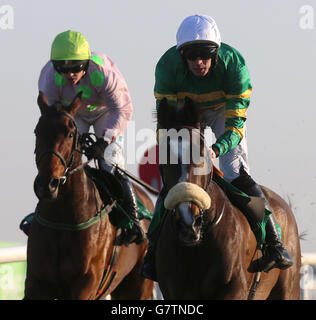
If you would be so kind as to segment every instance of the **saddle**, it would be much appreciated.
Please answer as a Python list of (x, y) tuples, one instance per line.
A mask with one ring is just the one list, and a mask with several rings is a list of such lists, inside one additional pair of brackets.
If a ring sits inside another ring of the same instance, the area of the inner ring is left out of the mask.
[[(267, 220), (269, 216), (272, 212), (266, 208), (264, 199), (258, 197), (250, 196), (245, 193), (228, 182), (223, 178), (223, 173), (215, 167), (214, 168), (212, 179), (224, 192), (233, 205), (237, 207), (246, 217), (254, 233), (258, 243), (258, 246), (260, 246), (264, 243), (266, 234), (265, 228)], [(249, 219), (249, 216), (255, 217), (255, 222), (253, 219)]]
[[(105, 203), (115, 200), (117, 201), (117, 205), (116, 205), (109, 214), (110, 223), (117, 228), (123, 228), (129, 225), (132, 221), (130, 216), (125, 212), (124, 207), (124, 190), (121, 182), (122, 176), (119, 174), (112, 174), (106, 171), (90, 167), (91, 166), (85, 166), (84, 170), (87, 175), (95, 184), (100, 194), (101, 199)], [(145, 219), (152, 219), (153, 215), (142, 203), (137, 197), (138, 213), (139, 220)]]

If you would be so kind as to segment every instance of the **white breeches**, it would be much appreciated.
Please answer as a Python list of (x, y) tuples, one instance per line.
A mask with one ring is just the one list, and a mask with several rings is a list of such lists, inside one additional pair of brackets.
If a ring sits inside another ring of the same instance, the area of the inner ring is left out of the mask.
[[(78, 129), (80, 134), (84, 133), (88, 133), (91, 126), (92, 126), (97, 137), (104, 137), (104, 125), (107, 114), (103, 113), (96, 116), (94, 119), (89, 117), (89, 119), (77, 114), (75, 118)], [(123, 135), (116, 137), (116, 140), (111, 143), (106, 149), (104, 155), (105, 161), (110, 164), (118, 164), (120, 167), (125, 168), (124, 145), (124, 139)]]
[[(249, 174), (248, 156), (247, 143), (247, 129), (245, 124), (244, 126), (244, 136), (239, 145), (229, 152), (219, 157), (219, 166), (220, 170), (224, 173), (224, 178), (230, 182), (239, 176), (239, 169), (243, 166), (245, 170)], [(211, 110), (207, 110), (202, 112), (201, 117), (202, 128), (210, 127), (216, 138), (220, 137), (225, 131), (225, 114), (224, 110), (213, 111)]]

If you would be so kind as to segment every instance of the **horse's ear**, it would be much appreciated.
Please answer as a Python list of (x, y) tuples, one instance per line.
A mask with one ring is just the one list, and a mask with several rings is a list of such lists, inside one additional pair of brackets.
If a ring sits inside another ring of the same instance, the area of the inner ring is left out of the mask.
[(168, 113), (169, 107), (169, 105), (166, 97), (165, 97), (160, 101), (159, 106), (159, 108), (157, 114), (157, 121), (160, 126), (164, 128), (165, 128), (167, 123), (168, 123), (168, 119), (169, 111)]
[(184, 112), (186, 116), (186, 119), (189, 119), (192, 126), (199, 127), (200, 119), (200, 112), (199, 107), (195, 104), (193, 100), (187, 96), (185, 97), (184, 106)]
[(40, 109), (41, 114), (43, 114), (47, 111), (49, 107), (48, 105), (48, 101), (45, 95), (42, 91), (40, 91), (37, 99), (37, 102)]
[(80, 91), (75, 97), (69, 106), (66, 108), (69, 114), (70, 114), (74, 117), (80, 107), (82, 103), (82, 91)]

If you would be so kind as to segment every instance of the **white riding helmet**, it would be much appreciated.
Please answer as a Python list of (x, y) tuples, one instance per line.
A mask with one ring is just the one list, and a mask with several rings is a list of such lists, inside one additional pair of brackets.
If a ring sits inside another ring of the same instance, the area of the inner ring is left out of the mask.
[(215, 21), (211, 17), (204, 15), (193, 15), (184, 19), (179, 28), (176, 35), (177, 45), (177, 50), (185, 45), (196, 43), (216, 43), (220, 48), (221, 40), (220, 33)]

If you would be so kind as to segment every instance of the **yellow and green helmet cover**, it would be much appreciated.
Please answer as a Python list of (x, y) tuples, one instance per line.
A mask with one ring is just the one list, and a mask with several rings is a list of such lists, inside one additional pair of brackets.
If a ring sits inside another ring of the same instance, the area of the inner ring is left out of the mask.
[(51, 51), (51, 60), (86, 60), (90, 59), (91, 53), (89, 44), (83, 35), (79, 32), (68, 30), (57, 35), (54, 40), (52, 44)]

